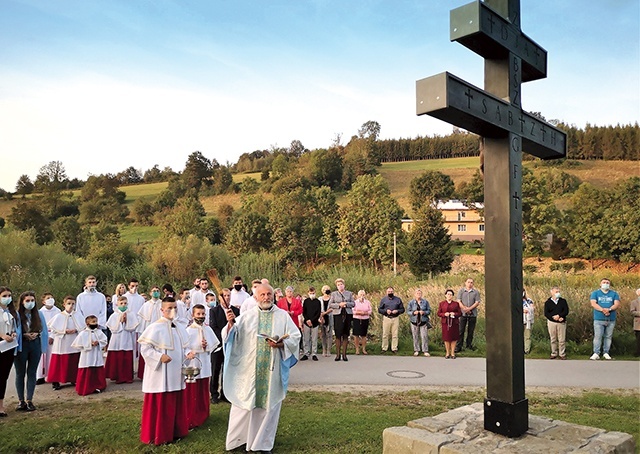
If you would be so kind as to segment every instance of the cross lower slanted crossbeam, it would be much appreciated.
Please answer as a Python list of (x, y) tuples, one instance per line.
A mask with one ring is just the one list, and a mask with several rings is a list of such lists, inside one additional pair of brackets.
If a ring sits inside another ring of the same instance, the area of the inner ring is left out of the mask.
[(447, 72), (416, 81), (416, 115), (427, 114), (482, 136), (496, 138), (504, 137), (510, 132), (521, 136), (524, 152), (543, 159), (557, 159), (565, 156), (566, 142), (566, 134), (560, 130), (517, 107), (478, 88)]

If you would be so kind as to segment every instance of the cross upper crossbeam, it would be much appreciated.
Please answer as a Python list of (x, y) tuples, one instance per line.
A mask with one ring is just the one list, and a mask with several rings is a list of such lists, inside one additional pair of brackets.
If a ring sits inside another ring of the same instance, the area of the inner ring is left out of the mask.
[(473, 2), (450, 11), (450, 40), (458, 42), (483, 57), (489, 59), (502, 59), (507, 57), (509, 51), (522, 59), (522, 81), (526, 82), (545, 78), (547, 71), (547, 52), (522, 32), (519, 27), (513, 24), (498, 14), (483, 2)]
[(416, 81), (416, 115), (427, 114), (482, 136), (497, 138), (505, 137), (510, 132), (522, 137), (522, 151), (542, 159), (556, 159), (566, 157), (566, 133), (539, 119), (517, 107), (478, 88), (447, 72)]

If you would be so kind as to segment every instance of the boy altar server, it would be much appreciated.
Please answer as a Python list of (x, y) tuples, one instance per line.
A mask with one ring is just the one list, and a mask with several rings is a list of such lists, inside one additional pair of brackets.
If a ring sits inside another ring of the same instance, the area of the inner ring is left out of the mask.
[(189, 427), (190, 429), (200, 426), (205, 422), (209, 415), (210, 408), (209, 391), (209, 385), (211, 374), (211, 352), (220, 344), (212, 329), (208, 326), (204, 325), (206, 311), (204, 306), (198, 304), (193, 307), (193, 314), (194, 322), (186, 329), (189, 336), (189, 350), (196, 354), (201, 363), (201, 369), (200, 373), (196, 378), (196, 383), (186, 383), (185, 396), (189, 413)]
[(64, 310), (52, 318), (48, 325), (48, 327), (54, 340), (52, 345), (51, 356), (51, 360), (48, 373), (46, 378), (48, 382), (52, 383), (53, 389), (58, 390), (61, 388), (61, 383), (75, 383), (77, 377), (80, 354), (72, 345), (78, 333), (84, 329), (85, 325), (80, 314), (75, 309), (75, 298), (72, 296), (66, 296), (63, 301)]
[(78, 395), (83, 396), (98, 392), (99, 393), (106, 389), (106, 382), (104, 364), (103, 350), (107, 345), (107, 337), (99, 327), (97, 316), (89, 316), (85, 318), (86, 324), (86, 328), (80, 332), (72, 344), (72, 346), (80, 351), (80, 360), (78, 366), (78, 373), (76, 383), (76, 391)]
[(108, 352), (105, 367), (106, 377), (118, 383), (133, 383), (133, 360), (135, 344), (135, 330), (138, 324), (138, 320), (136, 315), (128, 310), (128, 299), (124, 296), (119, 296), (115, 312), (111, 315), (107, 322), (107, 327), (112, 333), (108, 348)]
[(231, 310), (227, 311), (228, 324), (222, 329), (225, 357), (223, 386), (225, 395), (231, 404), (226, 442), (226, 450), (232, 450), (246, 443), (246, 451), (269, 451), (273, 448), (282, 402), (286, 395), (290, 368), (297, 363), (299, 353), (300, 331), (288, 313), (274, 305), (272, 287), (261, 283), (257, 288), (257, 306), (243, 313), (237, 319)]
[(48, 345), (46, 350), (43, 350), (40, 362), (38, 366), (36, 377), (36, 384), (44, 384), (46, 375), (48, 374), (51, 359), (51, 355), (53, 340), (53, 334), (48, 326), (48, 324), (53, 318), (53, 317), (61, 312), (59, 308), (55, 306), (55, 300), (50, 292), (42, 295), (42, 301), (43, 305), (40, 310), (41, 313), (44, 317), (46, 324), (47, 322), (48, 336)]
[[(148, 326), (162, 317), (162, 312), (161, 310), (162, 304), (160, 288), (154, 285), (151, 290), (151, 299), (143, 304), (143, 305), (137, 313), (139, 322), (137, 331), (140, 333), (144, 332)], [(144, 359), (142, 355), (139, 355), (138, 362), (138, 373), (137, 371), (138, 378), (142, 380), (145, 368)]]
[(181, 370), (185, 357), (191, 359), (196, 356), (194, 352), (187, 353), (189, 342), (189, 335), (181, 326), (174, 323), (177, 306), (173, 297), (167, 297), (162, 301), (161, 311), (162, 317), (147, 327), (138, 340), (141, 346), (141, 354), (144, 358), (145, 368), (142, 389), (144, 396), (140, 439), (142, 443), (160, 445), (188, 435), (188, 423), (187, 408), (183, 390), (185, 386)]

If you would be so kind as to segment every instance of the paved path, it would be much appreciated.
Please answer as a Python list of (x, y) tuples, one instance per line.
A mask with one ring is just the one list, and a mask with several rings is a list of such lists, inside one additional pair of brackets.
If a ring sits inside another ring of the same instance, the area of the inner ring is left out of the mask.
[[(301, 362), (292, 369), (290, 382), (293, 386), (330, 385), (343, 385), (347, 387), (351, 385), (413, 386), (417, 387), (442, 386), (478, 386), (482, 387), (486, 385), (486, 362), (484, 358), (469, 358), (459, 357), (454, 360), (447, 360), (442, 357), (368, 356), (351, 355), (348, 362), (334, 361), (334, 357), (319, 357), (319, 361), (315, 362), (310, 360)], [(526, 359), (525, 364), (525, 381), (528, 387), (601, 388), (616, 388), (640, 390), (640, 361), (612, 361)]]
[[(485, 387), (485, 359), (460, 357), (455, 360), (446, 360), (442, 357), (368, 356), (351, 355), (348, 362), (335, 362), (333, 356), (327, 358), (320, 356), (317, 362), (311, 360), (299, 362), (291, 371), (290, 386), (291, 390), (327, 387), (331, 392), (379, 390), (429, 389), (442, 386), (450, 388), (463, 387)], [(623, 389), (640, 391), (640, 361), (542, 360), (531, 359), (525, 362), (526, 371), (525, 380), (528, 388), (568, 388), (577, 390), (592, 389)], [(141, 381), (137, 380), (133, 383), (116, 385), (109, 381), (106, 392), (99, 395), (86, 396), (88, 398), (102, 398), (123, 397), (142, 398)], [(61, 391), (53, 391), (50, 384), (36, 387), (35, 402), (63, 399), (79, 399), (73, 387), (65, 386)], [(14, 369), (12, 369), (8, 383), (6, 396), (8, 408), (12, 408), (17, 399), (14, 382)]]

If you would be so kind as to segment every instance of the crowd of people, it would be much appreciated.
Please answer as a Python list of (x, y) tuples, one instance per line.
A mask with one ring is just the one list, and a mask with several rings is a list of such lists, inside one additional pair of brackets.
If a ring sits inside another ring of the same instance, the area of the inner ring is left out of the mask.
[[(140, 283), (135, 279), (117, 286), (112, 297), (98, 291), (95, 276), (87, 276), (81, 294), (65, 296), (58, 308), (51, 293), (40, 295), (41, 308), (36, 308), (36, 294), (30, 291), (22, 292), (14, 303), (11, 289), (0, 286), (0, 417), (5, 417), (4, 396), (11, 367), (15, 365), (16, 389), (19, 401), (16, 411), (36, 410), (33, 400), (36, 384), (50, 383), (54, 391), (70, 384), (82, 396), (105, 391), (108, 379), (116, 383), (132, 383), (135, 377), (141, 379), (144, 398), (140, 440), (145, 443), (162, 444), (187, 435), (188, 431), (204, 423), (209, 414), (209, 405), (225, 401), (231, 403), (227, 450), (246, 444), (248, 450), (270, 450), (273, 445), (281, 404), (286, 392), (290, 368), (298, 361), (318, 361), (319, 349), (324, 358), (335, 352), (335, 361), (349, 361), (346, 348), (352, 338), (356, 355), (368, 355), (367, 344), (371, 319), (375, 309), (363, 289), (355, 294), (348, 290), (343, 279), (334, 280), (335, 290), (324, 284), (319, 293), (311, 286), (303, 298), (290, 286), (274, 290), (266, 279), (252, 280), (250, 290), (240, 276), (235, 276), (231, 287), (218, 289), (217, 296), (206, 277), (195, 279), (193, 288), (183, 288), (176, 292), (170, 284), (150, 287), (147, 295), (139, 293)], [(400, 318), (407, 313), (413, 341), (413, 355), (429, 357), (429, 331), (432, 327), (432, 307), (418, 288), (406, 307), (392, 286), (376, 307), (382, 318), (381, 351), (398, 353)], [(447, 289), (434, 314), (440, 319), (446, 359), (455, 359), (463, 349), (475, 350), (473, 340), (481, 297), (470, 277), (459, 290)], [(602, 279), (600, 287), (589, 296), (594, 316), (593, 360), (610, 358), (610, 346), (621, 297), (610, 287), (610, 279)], [(566, 359), (566, 330), (569, 305), (555, 285), (544, 304), (551, 349), (550, 359)], [(535, 305), (523, 290), (524, 354), (531, 352), (531, 331), (534, 321)], [(640, 292), (638, 288), (638, 298), (631, 304), (636, 338), (636, 355), (640, 355)]]

